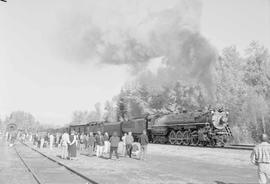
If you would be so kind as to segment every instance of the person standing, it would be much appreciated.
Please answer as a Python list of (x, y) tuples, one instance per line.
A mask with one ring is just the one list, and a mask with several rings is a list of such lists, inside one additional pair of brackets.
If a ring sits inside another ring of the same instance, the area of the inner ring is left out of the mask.
[(5, 139), (8, 143), (9, 139), (9, 132), (6, 132), (5, 137)]
[(126, 147), (126, 153), (131, 159), (132, 148), (132, 144), (134, 141), (134, 139), (132, 135), (132, 132), (129, 132), (125, 139)]
[(98, 157), (102, 156), (104, 145), (104, 138), (100, 131), (98, 131), (96, 137), (96, 144), (97, 148), (96, 155)]
[(110, 150), (110, 160), (112, 157), (113, 152), (115, 152), (116, 158), (119, 159), (118, 154), (118, 145), (120, 141), (120, 139), (117, 134), (117, 132), (114, 132), (112, 137), (110, 139), (110, 145), (111, 143)]
[(126, 139), (127, 133), (124, 133), (124, 136), (122, 136), (122, 144), (124, 144), (120, 146), (122, 146), (120, 150), (121, 150), (121, 153), (124, 157), (126, 154)]
[(89, 135), (87, 134), (85, 134), (84, 139), (84, 150), (87, 151), (88, 147)]
[(54, 138), (53, 134), (50, 134), (49, 139), (50, 148), (52, 151), (54, 140)]
[(60, 137), (59, 133), (56, 133), (56, 141), (55, 141), (56, 143), (56, 147), (59, 148), (59, 145)]
[(95, 138), (92, 131), (91, 133), (90, 131), (90, 133), (89, 137), (88, 142), (89, 156), (93, 156), (93, 152), (95, 143)]
[(41, 135), (40, 142), (40, 148), (43, 148), (44, 146), (45, 139), (43, 135)]
[(79, 150), (82, 151), (83, 151), (84, 143), (84, 133), (81, 133), (79, 137)]
[(32, 142), (33, 138), (32, 132), (29, 136), (29, 142)]
[(72, 160), (76, 158), (77, 151), (76, 148), (76, 141), (77, 143), (75, 132), (73, 129), (71, 132), (71, 135), (69, 137), (70, 142), (68, 147), (69, 151), (69, 156), (70, 160)]
[(61, 150), (61, 158), (63, 159), (67, 159), (68, 155), (68, 145), (70, 142), (68, 133), (65, 131), (64, 134), (62, 134), (60, 142)]
[[(12, 147), (15, 143), (16, 138), (16, 134), (15, 131), (11, 131), (13, 132), (10, 132), (9, 136), (10, 134), (10, 141), (9, 139), (10, 143), (9, 146)], [(17, 133), (17, 135), (18, 135), (18, 134)]]
[(36, 133), (33, 137), (33, 145), (37, 145), (37, 135)]
[(46, 135), (44, 139), (44, 143), (45, 147), (48, 147), (49, 145), (49, 133), (47, 134)]
[(41, 144), (41, 136), (39, 135), (37, 135), (37, 147), (40, 148)]
[(147, 146), (149, 142), (148, 137), (146, 133), (146, 130), (143, 130), (143, 133), (140, 137), (141, 150), (140, 157), (141, 160), (146, 160), (147, 148)]
[(26, 135), (24, 134), (26, 133), (22, 133), (21, 137), (21, 141), (24, 142), (25, 142)]
[(78, 133), (74, 130), (74, 134), (76, 141), (75, 145), (76, 143), (76, 148), (78, 152), (80, 149), (80, 134)]
[(270, 144), (268, 143), (269, 139), (267, 135), (268, 134), (262, 134), (261, 139), (261, 143), (256, 146), (255, 147), (252, 152), (251, 155), (251, 162), (258, 167), (257, 174), (258, 172), (259, 183), (262, 184), (267, 184), (269, 179), (270, 179)]
[(103, 154), (105, 154), (109, 153), (110, 146), (109, 137), (108, 133), (106, 131), (104, 134), (104, 150)]

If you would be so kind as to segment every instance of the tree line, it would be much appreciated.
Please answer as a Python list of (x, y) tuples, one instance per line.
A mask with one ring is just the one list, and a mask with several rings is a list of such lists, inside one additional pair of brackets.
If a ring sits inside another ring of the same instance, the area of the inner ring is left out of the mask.
[(36, 120), (34, 116), (30, 113), (22, 111), (15, 111), (11, 113), (2, 120), (0, 118), (0, 130), (5, 131), (7, 127), (7, 125), (12, 123), (17, 125), (17, 129), (22, 130), (28, 132), (38, 132), (36, 131), (46, 128), (40, 122)]

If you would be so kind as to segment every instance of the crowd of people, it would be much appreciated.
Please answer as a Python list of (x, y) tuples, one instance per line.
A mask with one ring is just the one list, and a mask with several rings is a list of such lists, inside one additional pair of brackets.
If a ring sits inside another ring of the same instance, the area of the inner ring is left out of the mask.
[(34, 145), (41, 149), (45, 147), (52, 149), (55, 147), (60, 149), (60, 155), (62, 159), (68, 159), (73, 160), (77, 158), (78, 152), (86, 154), (89, 156), (94, 156), (111, 159), (114, 154), (118, 161), (120, 155), (121, 156), (132, 158), (136, 158), (142, 160), (146, 160), (147, 146), (149, 142), (148, 137), (145, 130), (138, 138), (136, 142), (131, 132), (126, 133), (120, 138), (116, 131), (110, 136), (107, 132), (103, 133), (99, 131), (95, 134), (91, 132), (88, 134), (81, 133), (81, 135), (73, 130), (71, 130), (69, 135), (67, 131), (62, 134), (59, 133), (42, 135), (43, 134), (38, 134), (34, 135), (32, 140)]
[(9, 147), (10, 147), (14, 146), (17, 141), (25, 142), (26, 139), (29, 140), (31, 139), (31, 134), (30, 134), (23, 132), (17, 131), (13, 131), (9, 132), (7, 131), (4, 136), (5, 141), (9, 143)]
[[(107, 132), (103, 134), (99, 131), (94, 135), (93, 131), (88, 134), (79, 134), (72, 130), (69, 135), (67, 132), (62, 134), (58, 133), (54, 134), (36, 134), (34, 135), (22, 132), (8, 132), (2, 137), (5, 137), (5, 141), (9, 143), (9, 146), (13, 146), (16, 140), (23, 142), (26, 140), (32, 141), (34, 145), (41, 149), (47, 147), (52, 150), (55, 147), (61, 149), (61, 158), (66, 159), (76, 159), (77, 155), (77, 151), (82, 152), (86, 152), (88, 156), (94, 156), (112, 159), (113, 153), (118, 161), (119, 155), (131, 158), (135, 157), (141, 160), (145, 160), (147, 152), (147, 146), (149, 142), (148, 137), (145, 130), (143, 134), (139, 136), (138, 142), (135, 142), (132, 132), (125, 133), (121, 139), (118, 135), (117, 132), (113, 132), (111, 138)], [(266, 184), (270, 178), (270, 142), (269, 138), (267, 134), (262, 134), (261, 139), (261, 143), (255, 146), (251, 154), (251, 162), (258, 167), (257, 172), (260, 184)]]

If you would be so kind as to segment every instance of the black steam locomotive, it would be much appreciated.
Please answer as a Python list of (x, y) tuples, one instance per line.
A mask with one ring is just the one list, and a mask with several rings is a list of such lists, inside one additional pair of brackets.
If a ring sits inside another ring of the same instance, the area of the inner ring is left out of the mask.
[(151, 122), (150, 126), (148, 126), (149, 134), (151, 138), (154, 143), (166, 143), (182, 145), (199, 145), (224, 146), (228, 139), (232, 134), (230, 128), (228, 124), (228, 112), (221, 110), (210, 110), (206, 112), (184, 112), (177, 114), (169, 114), (155, 117)]
[(228, 112), (220, 109), (218, 110), (209, 110), (206, 112), (200, 112), (198, 111), (167, 114), (149, 115), (144, 117), (134, 118), (127, 121), (119, 122), (91, 122), (86, 124), (74, 125), (64, 128), (68, 131), (74, 130), (78, 133), (87, 133), (92, 132), (96, 133), (97, 131), (108, 132), (110, 136), (115, 130), (120, 136), (128, 132), (132, 132), (136, 140), (140, 134), (142, 134), (143, 130), (147, 130), (148, 135), (151, 142), (164, 144), (167, 143), (172, 144), (183, 145), (224, 146), (228, 139), (232, 134), (230, 128), (228, 124)]

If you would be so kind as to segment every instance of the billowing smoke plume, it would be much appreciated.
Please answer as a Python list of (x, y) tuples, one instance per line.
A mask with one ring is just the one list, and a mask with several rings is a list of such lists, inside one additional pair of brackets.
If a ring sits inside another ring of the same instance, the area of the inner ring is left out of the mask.
[[(102, 0), (100, 1), (90, 1), (84, 10), (80, 9), (67, 23), (72, 26), (66, 28), (67, 31), (62, 31), (63, 40), (66, 40), (65, 49), (68, 57), (74, 61), (87, 62), (96, 62), (99, 64), (122, 65), (128, 66), (131, 70), (141, 82), (150, 85), (155, 84), (162, 85), (179, 80), (183, 80), (198, 83), (204, 86), (207, 90), (210, 96), (212, 92), (212, 83), (211, 68), (216, 59), (216, 52), (204, 37), (200, 33), (200, 23), (201, 5), (200, 1), (194, 0), (173, 0), (175, 1), (153, 0), (140, 1), (138, 0), (125, 0), (111, 1)], [(163, 63), (155, 74), (147, 71), (148, 64), (154, 61)]]

